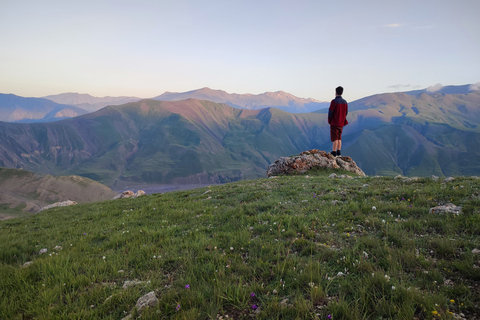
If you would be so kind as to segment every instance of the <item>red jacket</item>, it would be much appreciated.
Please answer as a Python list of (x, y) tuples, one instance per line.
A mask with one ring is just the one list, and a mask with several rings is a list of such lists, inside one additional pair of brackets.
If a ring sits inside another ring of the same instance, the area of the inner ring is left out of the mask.
[(332, 100), (329, 108), (328, 119), (328, 123), (332, 126), (337, 126), (342, 127), (348, 124), (346, 117), (348, 113), (348, 105), (346, 101), (340, 96), (338, 96), (333, 100)]

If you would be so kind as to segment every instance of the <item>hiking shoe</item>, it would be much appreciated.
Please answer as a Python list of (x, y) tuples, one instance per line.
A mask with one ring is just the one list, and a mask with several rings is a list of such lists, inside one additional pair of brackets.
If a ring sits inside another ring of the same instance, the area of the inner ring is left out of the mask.
[(341, 155), (341, 151), (339, 150), (337, 150), (336, 155), (338, 157), (342, 156)]
[(331, 153), (335, 158), (337, 155), (336, 151), (332, 151)]

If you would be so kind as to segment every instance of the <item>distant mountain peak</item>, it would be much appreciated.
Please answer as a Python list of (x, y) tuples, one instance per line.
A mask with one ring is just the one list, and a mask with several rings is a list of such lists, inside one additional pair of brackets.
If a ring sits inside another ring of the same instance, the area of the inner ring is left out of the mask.
[(328, 107), (328, 104), (311, 98), (306, 99), (297, 97), (284, 91), (267, 92), (260, 94), (246, 94), (228, 93), (225, 91), (212, 89), (208, 87), (180, 93), (168, 92), (154, 98), (155, 100), (174, 101), (185, 100), (189, 98), (208, 100), (218, 103), (224, 103), (232, 107), (236, 108), (254, 110), (271, 107), (294, 113), (302, 113), (316, 111)]
[(103, 97), (96, 97), (89, 94), (72, 92), (55, 95), (50, 95), (43, 98), (53, 101), (57, 103), (69, 105), (76, 106), (89, 111), (95, 111), (104, 107), (108, 105), (118, 105), (130, 102), (141, 100), (141, 98), (135, 97), (120, 96), (118, 97), (107, 96)]

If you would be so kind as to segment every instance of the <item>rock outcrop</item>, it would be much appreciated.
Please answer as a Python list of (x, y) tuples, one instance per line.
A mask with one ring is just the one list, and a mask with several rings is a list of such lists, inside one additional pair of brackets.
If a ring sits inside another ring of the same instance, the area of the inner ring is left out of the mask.
[(431, 208), (430, 207), (429, 213), (438, 214), (450, 213), (458, 215), (461, 213), (461, 207), (451, 203), (446, 203), (448, 204), (438, 206)]
[(67, 206), (75, 205), (78, 203), (75, 201), (69, 200), (65, 200), (67, 201), (57, 202), (44, 207), (37, 212), (35, 213), (38, 213), (42, 211), (47, 210), (51, 208)]
[(286, 174), (305, 173), (312, 169), (319, 168), (342, 169), (356, 174), (360, 176), (365, 176), (365, 174), (356, 164), (351, 157), (335, 157), (329, 153), (316, 149), (303, 152), (299, 155), (288, 157), (283, 157), (277, 160), (267, 168), (267, 177), (278, 175)]
[(145, 191), (141, 190), (138, 190), (135, 194), (133, 191), (129, 190), (125, 191), (124, 191), (113, 198), (113, 200), (119, 199), (130, 198), (136, 198), (140, 196), (146, 195)]

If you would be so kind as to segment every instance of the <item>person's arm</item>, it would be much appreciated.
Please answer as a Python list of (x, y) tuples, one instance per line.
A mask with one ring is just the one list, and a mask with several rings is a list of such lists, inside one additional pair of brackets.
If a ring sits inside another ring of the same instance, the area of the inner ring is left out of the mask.
[(332, 100), (329, 108), (328, 117), (328, 123), (330, 124), (332, 120), (333, 116), (334, 105), (334, 101)]

